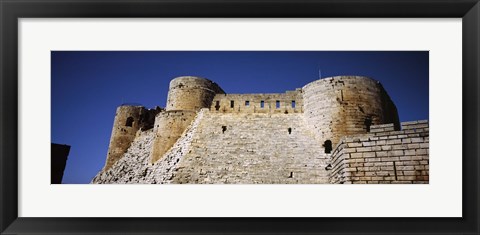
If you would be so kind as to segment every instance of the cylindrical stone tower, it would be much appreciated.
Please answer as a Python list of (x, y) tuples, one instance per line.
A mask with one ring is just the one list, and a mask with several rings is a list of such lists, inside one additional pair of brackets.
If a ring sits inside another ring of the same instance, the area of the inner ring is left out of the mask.
[(150, 159), (152, 164), (153, 163), (160, 159), (176, 142), (181, 136), (184, 131), (190, 124), (194, 119), (197, 113), (193, 111), (169, 111), (167, 112), (162, 112), (157, 115), (155, 122), (154, 133), (155, 131), (155, 137)]
[(303, 87), (304, 112), (306, 121), (310, 127), (312, 131), (326, 143), (335, 147), (341, 137), (354, 134), (367, 133), (370, 125), (374, 125), (388, 123), (394, 123), (396, 128), (399, 129), (399, 120), (397, 110), (394, 104), (382, 86), (379, 82), (369, 78), (360, 76), (337, 76), (335, 77), (325, 78), (309, 83)]
[(224, 94), (225, 92), (215, 83), (207, 79), (191, 76), (184, 76), (173, 79), (170, 83), (166, 107), (166, 111), (160, 113), (156, 116), (154, 129), (155, 137), (150, 157), (151, 163), (158, 161), (177, 141), (185, 130), (195, 118), (196, 112), (203, 108), (209, 108), (216, 94)]
[(181, 76), (183, 77), (178, 77), (172, 80), (170, 83), (166, 108), (167, 111), (176, 110), (184, 110), (197, 111), (202, 108), (206, 108), (210, 107), (213, 99), (216, 94), (224, 94), (225, 92), (215, 83), (207, 79), (191, 76)]
[(141, 126), (141, 122), (140, 124), (142, 114), (145, 108), (141, 106), (132, 106), (124, 105), (117, 108), (113, 127), (109, 146), (109, 150), (107, 156), (107, 160), (105, 165), (104, 170), (108, 170), (118, 159), (120, 159), (130, 146), (135, 137), (137, 132)]

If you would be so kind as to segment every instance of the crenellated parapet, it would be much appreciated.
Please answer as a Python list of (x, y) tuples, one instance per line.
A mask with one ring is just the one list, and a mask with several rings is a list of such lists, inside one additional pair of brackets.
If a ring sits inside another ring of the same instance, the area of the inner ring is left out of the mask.
[(286, 113), (284, 114), (293, 113), (303, 113), (303, 98), (301, 88), (294, 91), (288, 91), (285, 93), (259, 94), (217, 94), (214, 99), (210, 107), (210, 112), (231, 113)]

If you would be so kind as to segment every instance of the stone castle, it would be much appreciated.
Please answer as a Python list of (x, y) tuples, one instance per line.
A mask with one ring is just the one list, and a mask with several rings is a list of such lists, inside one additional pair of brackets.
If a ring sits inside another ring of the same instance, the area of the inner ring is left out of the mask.
[(161, 184), (169, 183), (214, 184), (329, 184), (371, 183), (376, 184), (399, 183), (429, 183), (429, 134), (428, 121), (424, 120), (400, 123), (396, 107), (381, 84), (371, 78), (356, 76), (341, 76), (319, 79), (293, 91), (271, 94), (228, 94), (216, 83), (200, 77), (184, 76), (171, 80), (166, 108), (147, 109), (141, 106), (123, 105), (117, 108), (105, 166), (93, 179), (91, 183), (130, 183)]

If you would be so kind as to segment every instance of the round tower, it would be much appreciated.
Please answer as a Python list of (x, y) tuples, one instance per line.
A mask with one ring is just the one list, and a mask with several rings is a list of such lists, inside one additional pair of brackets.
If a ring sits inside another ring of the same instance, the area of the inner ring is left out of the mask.
[(222, 94), (226, 93), (215, 83), (207, 79), (191, 76), (182, 76), (174, 79), (170, 82), (166, 108), (167, 111), (180, 110), (199, 111), (202, 108), (206, 108), (210, 107), (214, 97), (217, 94)]
[(112, 131), (107, 158), (105, 165), (104, 170), (108, 170), (116, 161), (120, 159), (130, 146), (135, 137), (137, 132), (140, 128), (142, 123), (141, 117), (145, 107), (140, 106), (136, 106), (122, 105), (117, 108), (113, 126)]
[(172, 111), (160, 112), (156, 117), (155, 121), (154, 134), (155, 132), (154, 143), (150, 155), (150, 162), (154, 163), (160, 159), (176, 142), (181, 136), (185, 130), (191, 123), (194, 119), (197, 112), (191, 111), (179, 110), (181, 111)]
[(308, 84), (303, 87), (305, 119), (312, 130), (323, 142), (326, 149), (337, 144), (340, 138), (347, 135), (367, 133), (371, 125), (390, 123), (394, 123), (396, 129), (399, 129), (399, 122), (397, 110), (394, 104), (386, 92), (381, 84), (377, 81), (367, 77), (357, 76), (337, 76), (317, 80)]
[(173, 79), (170, 83), (166, 107), (166, 111), (159, 113), (156, 117), (154, 130), (155, 136), (150, 157), (151, 163), (158, 161), (177, 141), (185, 130), (195, 118), (197, 112), (202, 108), (209, 108), (216, 94), (224, 94), (225, 92), (215, 83), (207, 79), (193, 76), (183, 76)]

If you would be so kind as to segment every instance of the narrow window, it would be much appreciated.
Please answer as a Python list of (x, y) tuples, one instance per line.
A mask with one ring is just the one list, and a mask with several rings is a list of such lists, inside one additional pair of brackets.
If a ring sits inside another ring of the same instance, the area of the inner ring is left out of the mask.
[(248, 100), (246, 101), (245, 102), (245, 106), (248, 106), (246, 107), (250, 106), (250, 104)]
[(215, 109), (218, 111), (220, 107), (220, 101), (216, 101)]
[(293, 178), (293, 172), (290, 172), (290, 174), (288, 178)]
[(395, 176), (395, 180), (398, 180), (397, 174), (396, 163), (397, 162), (393, 161), (394, 172)]
[(291, 128), (288, 128), (288, 133), (291, 134), (292, 130)]
[(291, 106), (293, 107), (291, 108), (295, 108), (296, 106), (295, 100), (292, 100)]
[(263, 108), (264, 108), (264, 103), (263, 99), (260, 103), (260, 107)]
[(332, 142), (330, 140), (326, 140), (324, 143), (323, 147), (325, 148), (325, 153), (331, 153), (332, 149)]
[(222, 133), (224, 133), (226, 131), (227, 127), (226, 126), (222, 126)]
[(276, 107), (277, 109), (280, 108), (280, 101), (277, 100), (276, 103)]
[(134, 121), (133, 117), (128, 117), (126, 121), (126, 122), (125, 126), (132, 127)]
[(230, 104), (231, 108), (234, 108), (234, 101), (232, 99)]
[(372, 119), (369, 117), (367, 117), (364, 122), (366, 129), (367, 132), (370, 132), (370, 127), (372, 124)]

